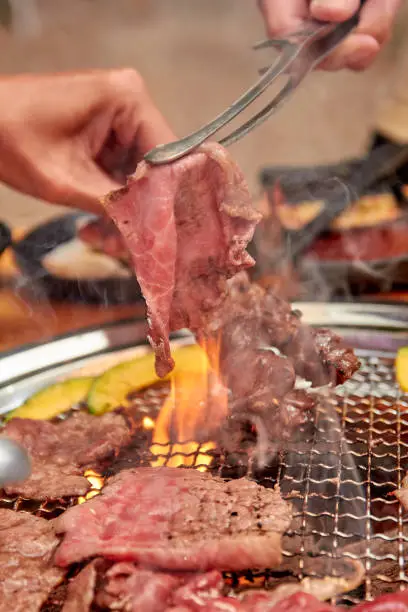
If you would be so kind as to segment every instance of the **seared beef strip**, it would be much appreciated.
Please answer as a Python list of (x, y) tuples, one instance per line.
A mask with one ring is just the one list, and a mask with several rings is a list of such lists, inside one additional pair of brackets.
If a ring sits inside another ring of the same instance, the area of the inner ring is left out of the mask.
[(207, 569), (236, 570), (258, 567), (273, 567), (281, 562), (281, 535), (288, 528), (291, 518), (290, 506), (281, 498), (278, 490), (267, 489), (245, 478), (228, 482), (194, 470), (171, 468), (139, 468), (121, 472), (110, 481), (100, 495), (79, 506), (72, 507), (55, 520), (55, 529), (65, 536), (56, 556), (56, 562), (62, 566), (96, 556), (117, 560), (134, 561), (144, 566), (167, 570), (202, 571)]
[[(317, 600), (312, 596), (300, 591), (288, 596), (282, 588), (271, 591), (256, 591), (244, 593), (240, 599), (226, 595), (226, 588), (221, 572), (214, 570), (203, 574), (159, 572), (141, 568), (131, 562), (121, 562), (109, 567), (100, 558), (88, 565), (70, 584), (68, 598), (62, 612), (89, 612), (92, 608), (92, 602), (96, 603), (98, 610), (114, 610), (128, 612), (256, 612), (293, 610), (319, 612), (332, 612), (334, 608)], [(297, 589), (296, 585), (290, 585), (290, 590)]]
[(7, 494), (17, 494), (30, 499), (56, 499), (67, 496), (83, 495), (90, 487), (89, 482), (83, 476), (85, 469), (95, 467), (130, 439), (130, 430), (123, 416), (116, 413), (108, 413), (99, 417), (83, 413), (76, 413), (67, 419), (57, 423), (47, 421), (17, 418), (10, 420), (2, 431), (2, 435), (19, 442), (28, 452), (32, 461), (32, 475), (23, 482), (8, 484), (5, 490)]
[(69, 584), (67, 591), (67, 596), (63, 607), (62, 612), (90, 612), (94, 599), (97, 577), (97, 570), (98, 560), (96, 560), (87, 565)]
[[(214, 338), (220, 345), (220, 371), (223, 383), (230, 389), (232, 397), (230, 404), (231, 415), (249, 419), (255, 423), (260, 417), (270, 440), (279, 441), (290, 439), (294, 429), (303, 423), (309, 418), (317, 400), (316, 395), (303, 391), (295, 390), (295, 374), (303, 377), (316, 386), (342, 383), (358, 369), (359, 363), (352, 350), (344, 344), (338, 336), (329, 330), (315, 330), (302, 323), (300, 314), (292, 310), (290, 305), (273, 294), (250, 282), (246, 273), (240, 273), (228, 282), (228, 296), (206, 327), (196, 334), (199, 341), (205, 348)], [(282, 354), (278, 355), (265, 347), (274, 347)]]
[(170, 601), (173, 593), (181, 583), (181, 578), (175, 575), (156, 572), (145, 569), (141, 569), (131, 563), (117, 563), (106, 572), (103, 583), (96, 596), (96, 604), (103, 609), (129, 610), (133, 612), (144, 611), (155, 612), (167, 610)]
[(150, 342), (156, 353), (156, 368), (159, 376), (165, 376), (175, 366), (170, 353), (169, 332), (187, 327), (194, 331), (199, 330), (214, 309), (220, 305), (226, 293), (226, 280), (255, 263), (245, 250), (262, 215), (253, 207), (243, 175), (226, 151), (218, 143), (204, 144), (199, 150), (173, 163), (154, 167), (142, 162), (125, 187), (109, 195), (104, 202), (107, 211), (117, 225), (131, 253), (138, 281), (146, 298)]
[[(313, 580), (306, 584), (297, 583), (282, 585), (272, 591), (252, 590), (243, 593), (239, 596), (229, 596), (221, 573), (214, 570), (203, 574), (164, 572), (160, 572), (142, 568), (130, 562), (120, 562), (111, 566), (101, 559), (96, 559), (70, 583), (68, 601), (78, 601), (78, 608), (64, 606), (63, 612), (89, 612), (94, 601), (98, 610), (113, 610), (127, 612), (336, 612), (340, 609), (318, 600), (311, 594), (300, 589), (311, 587)], [(408, 611), (408, 591), (381, 597), (373, 602), (365, 603), (352, 609), (362, 612)], [(328, 592), (326, 582), (317, 580), (324, 592)], [(86, 598), (86, 607), (81, 602), (81, 594)], [(323, 597), (323, 593), (318, 594)]]
[(51, 590), (63, 579), (64, 571), (54, 566), (52, 562), (53, 553), (58, 543), (52, 524), (48, 521), (23, 512), (18, 513), (10, 510), (0, 509), (0, 612), (38, 612)]

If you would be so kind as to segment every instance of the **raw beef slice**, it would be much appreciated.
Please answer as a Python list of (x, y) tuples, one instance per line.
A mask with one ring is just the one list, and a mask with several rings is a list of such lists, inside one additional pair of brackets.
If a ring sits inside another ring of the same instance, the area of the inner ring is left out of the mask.
[(213, 569), (237, 571), (257, 567), (263, 568), (275, 566), (281, 562), (281, 535), (288, 528), (291, 518), (291, 507), (281, 498), (278, 490), (264, 488), (245, 478), (229, 482), (191, 469), (165, 468), (138, 468), (122, 472), (115, 476), (102, 491), (102, 495), (94, 498), (79, 506), (72, 507), (54, 521), (57, 532), (66, 534), (56, 554), (56, 562), (63, 567), (75, 562), (98, 556), (118, 561), (133, 561), (144, 567), (178, 571), (202, 571)]
[(130, 251), (138, 280), (146, 300), (150, 342), (156, 354), (156, 369), (159, 376), (165, 376), (175, 366), (170, 353), (169, 332), (186, 327), (194, 331), (201, 328), (214, 307), (220, 304), (226, 292), (226, 280), (255, 263), (245, 250), (262, 215), (253, 207), (242, 173), (223, 148), (214, 143), (204, 145), (197, 151), (169, 165), (155, 166), (142, 162), (125, 187), (107, 196), (103, 202), (107, 211), (117, 225)]

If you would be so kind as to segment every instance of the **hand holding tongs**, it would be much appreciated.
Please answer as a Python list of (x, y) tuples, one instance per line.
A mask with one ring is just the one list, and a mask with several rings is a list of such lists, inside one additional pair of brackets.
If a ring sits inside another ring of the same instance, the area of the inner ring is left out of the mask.
[(229, 146), (243, 137), (270, 117), (273, 112), (278, 108), (299, 85), (310, 72), (343, 41), (358, 24), (361, 11), (366, 0), (362, 0), (359, 9), (355, 15), (347, 21), (337, 24), (312, 21), (307, 23), (302, 31), (289, 36), (285, 39), (268, 39), (255, 45), (254, 49), (274, 48), (281, 54), (275, 63), (264, 71), (257, 83), (246, 92), (227, 109), (212, 121), (193, 133), (173, 143), (158, 146), (145, 155), (145, 160), (154, 165), (164, 164), (177, 160), (190, 152), (207, 140), (230, 122), (252, 103), (279, 77), (284, 74), (288, 80), (281, 90), (265, 108), (256, 114), (248, 121), (219, 142), (224, 146)]

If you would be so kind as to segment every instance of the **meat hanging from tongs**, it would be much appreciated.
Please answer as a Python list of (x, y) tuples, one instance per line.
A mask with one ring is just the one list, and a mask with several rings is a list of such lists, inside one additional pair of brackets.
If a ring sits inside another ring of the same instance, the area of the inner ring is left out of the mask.
[(175, 163), (160, 167), (151, 167), (143, 161), (125, 187), (109, 195), (105, 200), (105, 207), (117, 225), (130, 251), (138, 280), (146, 300), (150, 342), (156, 353), (156, 369), (160, 377), (166, 375), (174, 366), (168, 338), (170, 332), (187, 327), (194, 332), (202, 327), (203, 321), (224, 300), (227, 279), (254, 264), (253, 260), (246, 251), (246, 246), (252, 238), (256, 224), (260, 219), (260, 214), (253, 206), (242, 173), (223, 148), (215, 144), (207, 144), (198, 151)]
[(315, 404), (315, 398), (304, 390), (295, 388), (296, 376), (301, 376), (316, 386), (342, 383), (355, 372), (359, 364), (352, 350), (346, 347), (338, 336), (327, 330), (314, 330), (301, 322), (300, 314), (273, 293), (251, 283), (244, 271), (255, 263), (245, 250), (261, 217), (253, 205), (241, 172), (223, 148), (216, 144), (207, 144), (195, 152), (171, 164), (153, 167), (143, 162), (124, 188), (109, 195), (105, 200), (105, 206), (120, 230), (132, 256), (137, 276), (146, 300), (150, 342), (156, 353), (156, 368), (160, 377), (169, 373), (174, 365), (170, 351), (169, 332), (188, 327), (207, 351), (210, 341), (220, 346), (219, 366), (222, 382), (231, 392), (233, 414), (249, 413), (264, 420), (269, 437), (290, 439), (293, 428), (305, 422)]

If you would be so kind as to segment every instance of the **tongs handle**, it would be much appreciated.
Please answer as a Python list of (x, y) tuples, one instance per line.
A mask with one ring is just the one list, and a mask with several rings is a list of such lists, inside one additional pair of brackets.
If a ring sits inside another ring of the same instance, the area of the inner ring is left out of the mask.
[[(359, 8), (353, 17), (346, 21), (338, 24), (326, 23), (314, 21), (309, 23), (303, 32), (296, 33), (284, 40), (268, 40), (263, 44), (258, 45), (254, 48), (274, 47), (280, 50), (281, 54), (278, 60), (269, 68), (265, 72), (258, 81), (227, 109), (200, 129), (181, 139), (172, 143), (158, 146), (147, 153), (143, 158), (148, 162), (154, 165), (165, 164), (176, 160), (184, 156), (202, 144), (229, 123), (252, 103), (282, 74), (290, 75), (289, 82), (264, 110), (255, 115), (255, 117), (236, 130), (229, 136), (220, 141), (225, 147), (237, 141), (269, 117), (314, 67), (338, 46), (358, 24), (361, 11), (367, 0), (362, 0)], [(292, 65), (296, 70), (289, 71)]]

